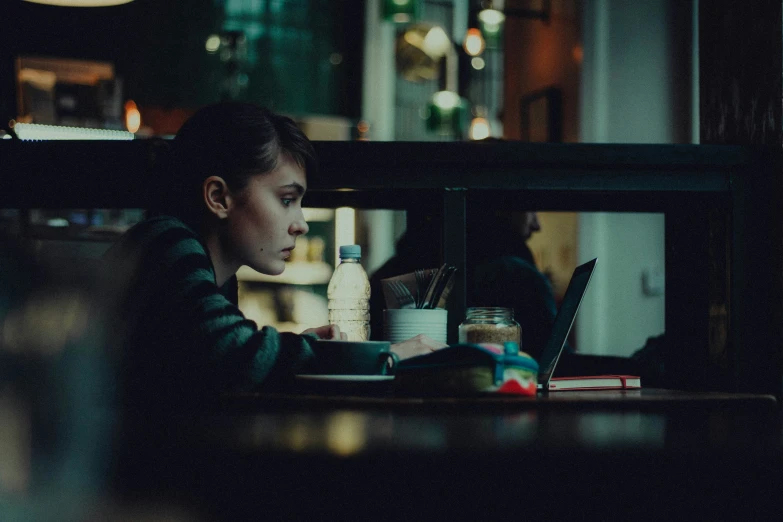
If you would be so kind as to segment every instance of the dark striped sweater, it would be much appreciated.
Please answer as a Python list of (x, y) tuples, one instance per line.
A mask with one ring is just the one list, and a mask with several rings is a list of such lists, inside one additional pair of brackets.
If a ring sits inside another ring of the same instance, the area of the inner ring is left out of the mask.
[(310, 344), (315, 337), (279, 332), (270, 327), (257, 328), (256, 324), (244, 316), (237, 306), (236, 279), (232, 278), (222, 289), (217, 286), (210, 257), (199, 235), (175, 217), (159, 216), (137, 224), (118, 240), (104, 256), (112, 283), (113, 301), (117, 303), (124, 349), (120, 371), (121, 386), (125, 399), (145, 405), (184, 404), (212, 399), (223, 391), (249, 391), (260, 387), (285, 385), (296, 371), (302, 369), (313, 356)]

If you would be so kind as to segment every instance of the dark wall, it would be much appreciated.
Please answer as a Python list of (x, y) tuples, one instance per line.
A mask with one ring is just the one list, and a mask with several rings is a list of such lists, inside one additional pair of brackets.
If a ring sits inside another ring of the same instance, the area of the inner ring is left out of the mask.
[[(713, 0), (699, 4), (700, 137), (703, 144), (751, 144), (769, 146), (777, 159), (783, 140), (783, 82), (783, 32), (781, 25), (783, 10), (780, 0), (756, 0), (739, 4), (730, 0)], [(720, 260), (731, 267), (733, 278), (729, 302), (735, 302), (730, 322), (711, 312), (711, 328), (727, 329), (732, 333), (723, 346), (710, 350), (711, 365), (717, 367), (722, 362), (733, 369), (738, 388), (744, 391), (773, 390), (780, 400), (783, 395), (782, 379), (783, 369), (783, 170), (777, 165), (772, 173), (752, 168), (735, 182), (735, 225), (731, 256)]]

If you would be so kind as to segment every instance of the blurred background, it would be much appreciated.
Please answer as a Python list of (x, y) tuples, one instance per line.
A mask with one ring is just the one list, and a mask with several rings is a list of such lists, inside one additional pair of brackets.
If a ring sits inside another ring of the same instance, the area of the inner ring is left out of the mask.
[[(0, 122), (15, 120), (14, 130), (21, 139), (142, 139), (154, 136), (171, 137), (186, 118), (200, 106), (223, 99), (241, 99), (263, 104), (293, 117), (313, 140), (452, 141), (490, 138), (539, 142), (635, 143), (692, 143), (698, 141), (698, 65), (694, 15), (697, 0), (496, 0), (174, 0), (92, 1), (87, 4), (117, 4), (99, 7), (67, 7), (64, 0), (11, 0), (3, 3), (0, 55)], [(575, 344), (583, 352), (627, 355), (664, 330), (664, 215), (650, 214), (549, 212), (538, 208), (541, 229), (529, 242), (539, 268), (550, 277), (557, 297), (562, 295), (574, 265), (596, 256), (601, 260), (576, 327)], [(404, 210), (308, 209), (312, 232), (302, 239), (283, 278), (270, 278), (245, 270), (240, 273), (244, 311), (258, 321), (294, 331), (325, 321), (325, 288), (335, 262), (335, 245), (354, 241), (364, 246), (364, 265), (370, 274), (390, 257), (405, 227)], [(116, 235), (144, 217), (144, 209), (0, 210), (1, 227), (23, 238), (43, 257), (97, 257)]]
[[(140, 0), (86, 1), (4, 0), (0, 6), (0, 122), (6, 139), (126, 139), (171, 138), (190, 114), (207, 103), (230, 99), (253, 101), (293, 117), (312, 140), (459, 141), (488, 139), (575, 143), (698, 143), (697, 0), (228, 0)], [(101, 332), (87, 331), (77, 317), (98, 308), (79, 282), (117, 236), (145, 217), (145, 209), (26, 209), (0, 208), (0, 232), (15, 240), (3, 248), (0, 292), (0, 376), (0, 499), (22, 499), (15, 519), (36, 520), (60, 507), (85, 506), (84, 496), (99, 496), (106, 449), (100, 443), (113, 424), (101, 398), (111, 394), (110, 382), (84, 379), (85, 372), (109, 376), (110, 356), (91, 349), (103, 341)], [(583, 353), (627, 356), (664, 330), (664, 214), (553, 211), (537, 209), (541, 228), (528, 242), (538, 266), (550, 279), (559, 299), (575, 266), (596, 256), (600, 260), (575, 328), (574, 345)], [(405, 231), (405, 210), (307, 208), (310, 234), (300, 238), (285, 274), (271, 278), (244, 268), (239, 271), (241, 307), (250, 318), (291, 332), (326, 323), (326, 289), (340, 244), (361, 243), (365, 269), (371, 274), (395, 253), (395, 243)], [(46, 318), (37, 338), (20, 343), (11, 333), (37, 331), (28, 318)], [(31, 393), (29, 383), (54, 375), (54, 386)], [(29, 346), (23, 357), (10, 346)], [(40, 288), (60, 290), (42, 297)], [(11, 382), (22, 374), (29, 382)]]

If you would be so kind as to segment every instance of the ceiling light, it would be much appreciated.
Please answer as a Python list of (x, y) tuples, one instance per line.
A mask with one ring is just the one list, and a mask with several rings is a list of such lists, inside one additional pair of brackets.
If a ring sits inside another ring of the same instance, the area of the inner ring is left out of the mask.
[(114, 6), (132, 2), (134, 0), (24, 0), (32, 3), (70, 7), (97, 7)]
[(491, 9), (485, 9), (479, 12), (478, 18), (481, 22), (485, 24), (494, 26), (498, 26), (503, 23), (505, 19), (505, 15), (499, 10), (489, 8)]
[(422, 43), (422, 49), (430, 56), (434, 58), (439, 58), (445, 56), (451, 47), (451, 41), (443, 28), (439, 26), (433, 26), (426, 34)]
[(462, 138), (464, 130), (467, 126), (468, 106), (467, 100), (459, 96), (456, 92), (450, 91), (438, 91), (432, 98), (428, 106), (427, 117), (427, 129), (431, 132), (443, 135), (450, 135)]
[(382, 7), (382, 14), (383, 18), (400, 24), (412, 22), (418, 18), (419, 8), (419, 0), (384, 0)]
[(215, 34), (211, 34), (207, 39), (205, 44), (205, 48), (208, 53), (213, 53), (217, 52), (220, 47), (221, 43), (220, 35)]
[(433, 97), (433, 103), (438, 107), (442, 109), (452, 109), (456, 107), (460, 102), (460, 97), (457, 93), (450, 91), (440, 91), (435, 93)]
[(409, 26), (397, 37), (395, 47), (395, 56), (397, 68), (405, 79), (409, 81), (417, 82), (434, 80), (440, 78), (440, 61), (446, 57), (447, 61), (449, 53), (453, 51), (450, 39), (442, 27), (429, 24), (420, 23)]
[(502, 39), (503, 22), (505, 21), (505, 15), (500, 11), (491, 8), (482, 10), (478, 15), (479, 26), (484, 37), (488, 47), (497, 47)]
[(475, 117), (471, 122), (469, 129), (469, 136), (471, 140), (482, 140), (488, 138), (490, 135), (490, 128), (489, 123), (487, 119), (482, 117)]
[(133, 100), (128, 100), (125, 104), (125, 121), (126, 127), (128, 131), (135, 134), (140, 129), (141, 125), (141, 116), (136, 104)]
[(485, 46), (485, 42), (480, 30), (476, 28), (470, 28), (467, 32), (463, 43), (463, 47), (467, 54), (474, 57), (480, 55), (483, 51)]

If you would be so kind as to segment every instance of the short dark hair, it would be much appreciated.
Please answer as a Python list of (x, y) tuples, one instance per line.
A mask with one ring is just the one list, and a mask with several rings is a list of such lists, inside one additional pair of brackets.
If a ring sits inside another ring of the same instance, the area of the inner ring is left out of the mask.
[(202, 107), (183, 124), (172, 142), (167, 168), (171, 191), (168, 198), (167, 210), (194, 226), (198, 223), (204, 210), (201, 200), (201, 187), (205, 178), (216, 174), (224, 179), (231, 190), (240, 191), (246, 186), (251, 176), (270, 172), (276, 167), (282, 154), (288, 154), (305, 172), (310, 179), (317, 174), (317, 160), (315, 151), (309, 140), (292, 119), (255, 104), (243, 102), (222, 102)]

